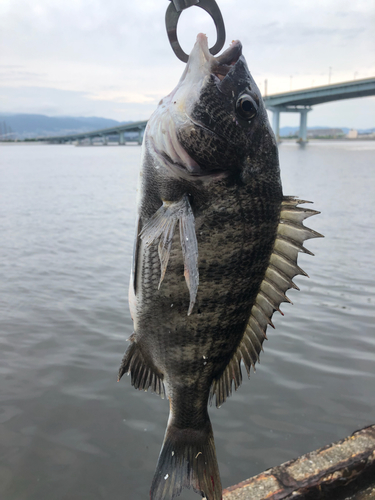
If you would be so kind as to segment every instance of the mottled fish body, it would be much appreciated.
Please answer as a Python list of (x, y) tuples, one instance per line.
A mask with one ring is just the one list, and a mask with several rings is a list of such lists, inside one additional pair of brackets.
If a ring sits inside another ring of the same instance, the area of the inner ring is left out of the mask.
[(296, 274), (306, 274), (296, 265), (297, 253), (305, 250), (302, 244), (305, 239), (320, 236), (302, 225), (302, 220), (318, 212), (297, 207), (302, 201), (282, 195), (277, 147), (260, 93), (248, 70), (239, 42), (234, 42), (226, 52), (215, 58), (209, 52), (205, 35), (199, 35), (181, 80), (173, 92), (162, 101), (148, 123), (144, 137), (138, 206), (138, 220), (129, 301), (135, 330), (120, 369), (120, 376), (130, 371), (132, 384), (139, 389), (151, 389), (170, 400), (170, 416), (151, 491), (151, 500), (167, 500), (179, 495), (183, 487), (192, 487), (209, 500), (220, 500), (222, 491), (211, 426), (207, 410), (208, 399), (214, 395), (218, 407), (241, 382), (241, 359), (249, 373), (257, 361), (273, 313), (286, 298), (285, 291), (294, 286), (292, 279)]

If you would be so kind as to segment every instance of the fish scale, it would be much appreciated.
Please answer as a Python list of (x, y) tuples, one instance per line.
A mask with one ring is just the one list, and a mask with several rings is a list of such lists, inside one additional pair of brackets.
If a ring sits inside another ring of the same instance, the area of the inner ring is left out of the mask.
[(250, 376), (251, 366), (255, 370), (272, 315), (287, 298), (285, 292), (296, 285), (291, 281), (296, 274), (305, 274), (297, 265), (298, 252), (308, 252), (302, 245), (305, 239), (321, 236), (303, 225), (303, 220), (318, 212), (298, 207), (303, 201), (282, 195), (276, 143), (261, 96), (241, 53), (241, 44), (236, 42), (221, 56), (214, 58), (209, 52), (205, 35), (199, 35), (181, 80), (173, 92), (162, 100), (148, 123), (144, 138), (138, 205), (138, 224), (129, 294), (134, 330), (120, 368), (119, 377), (130, 372), (132, 384), (138, 389), (151, 390), (169, 399), (170, 415), (150, 494), (151, 500), (169, 500), (179, 495), (184, 487), (191, 487), (209, 500), (221, 500), (221, 484), (207, 404), (213, 398), (219, 407), (242, 382), (241, 362)]

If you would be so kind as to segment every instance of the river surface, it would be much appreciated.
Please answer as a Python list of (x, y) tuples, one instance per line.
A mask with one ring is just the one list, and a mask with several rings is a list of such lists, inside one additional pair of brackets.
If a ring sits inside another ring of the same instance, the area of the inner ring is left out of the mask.
[[(1, 145), (0, 152), (0, 498), (4, 500), (146, 500), (168, 418), (168, 403), (152, 393), (140, 392), (131, 387), (128, 376), (116, 383), (117, 370), (133, 328), (126, 301), (134, 231), (136, 187), (140, 156), (139, 146), (77, 147), (65, 145)], [(301, 290), (288, 292), (294, 305), (283, 304), (284, 317), (274, 314), (275, 331), (270, 329), (258, 369), (220, 409), (210, 408), (223, 486), (229, 486), (264, 470), (339, 439), (364, 426), (375, 423), (375, 142), (311, 142), (304, 148), (288, 141), (279, 146), (284, 193), (316, 202), (312, 207), (323, 212), (306, 223), (326, 237), (308, 241), (306, 245), (316, 256), (301, 255), (299, 264), (311, 276), (295, 278)], [(180, 500), (199, 497), (187, 492)]]

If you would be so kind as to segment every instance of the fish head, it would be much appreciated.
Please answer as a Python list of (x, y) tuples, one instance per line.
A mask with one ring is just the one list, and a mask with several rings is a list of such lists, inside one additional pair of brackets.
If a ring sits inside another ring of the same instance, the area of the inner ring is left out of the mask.
[(222, 55), (215, 57), (210, 54), (206, 35), (199, 34), (182, 77), (174, 90), (160, 102), (158, 108), (149, 121), (148, 131), (154, 150), (162, 159), (165, 166), (173, 175), (189, 179), (200, 178), (216, 179), (235, 175), (245, 177), (257, 170), (264, 168), (278, 168), (278, 158), (276, 141), (268, 120), (266, 111), (260, 91), (250, 73), (242, 52), (242, 44), (235, 40)]

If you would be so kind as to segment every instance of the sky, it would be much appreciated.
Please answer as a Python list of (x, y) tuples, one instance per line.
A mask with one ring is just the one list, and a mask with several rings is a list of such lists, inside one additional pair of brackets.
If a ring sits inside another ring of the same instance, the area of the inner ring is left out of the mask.
[[(51, 116), (98, 116), (123, 121), (148, 119), (160, 100), (175, 87), (186, 65), (177, 59), (168, 43), (164, 19), (169, 0), (0, 0), (0, 113), (36, 113)], [(239, 39), (250, 70), (262, 93), (267, 78), (269, 94), (328, 84), (330, 71), (332, 83), (375, 76), (375, 0), (217, 0), (224, 19), (227, 34), (225, 49), (233, 39)], [(375, 96), (317, 105), (308, 117), (308, 126), (375, 128)], [(185, 52), (190, 52), (199, 31), (207, 34), (211, 47), (216, 40), (216, 31), (211, 17), (199, 7), (191, 7), (181, 14), (177, 35)], [(281, 126), (298, 124), (299, 114), (285, 113), (281, 115)]]

